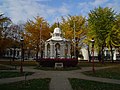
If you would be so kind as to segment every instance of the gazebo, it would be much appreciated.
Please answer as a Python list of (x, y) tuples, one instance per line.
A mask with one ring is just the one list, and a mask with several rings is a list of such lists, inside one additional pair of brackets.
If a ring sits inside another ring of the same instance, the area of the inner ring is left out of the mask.
[(56, 29), (55, 27), (53, 34), (52, 32), (52, 37), (50, 39), (46, 40), (45, 45), (45, 54), (44, 58), (42, 58), (39, 60), (38, 61), (41, 66), (53, 67), (57, 68), (55, 67), (69, 67), (76, 66), (78, 62), (79, 61), (75, 58), (71, 58), (71, 52), (70, 54), (71, 50), (71, 41), (67, 40), (68, 39), (63, 38), (61, 29), (58, 27)]
[(49, 39), (45, 42), (45, 58), (70, 58), (71, 56), (70, 52), (71, 46), (71, 42), (68, 40), (64, 38), (63, 38), (61, 29), (58, 27), (56, 28), (55, 28), (51, 38)]

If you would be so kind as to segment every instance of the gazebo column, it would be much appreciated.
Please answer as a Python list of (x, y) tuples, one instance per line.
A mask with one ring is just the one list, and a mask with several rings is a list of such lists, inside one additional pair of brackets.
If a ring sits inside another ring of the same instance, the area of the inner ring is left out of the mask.
[(66, 57), (70, 58), (71, 57), (70, 54), (71, 56), (70, 51), (71, 45), (69, 43), (68, 45), (68, 56)]
[(20, 48), (19, 55), (21, 59), (22, 51)]
[(63, 44), (61, 44), (60, 51), (60, 57), (63, 58), (65, 57), (65, 45)]
[(47, 47), (47, 43), (45, 43), (45, 58), (47, 58), (47, 54), (48, 52)]
[(51, 42), (50, 47), (50, 58), (54, 58), (53, 55), (53, 50), (54, 52), (53, 48), (53, 44)]
[(18, 57), (18, 49), (15, 49), (15, 56)]
[(52, 55), (51, 53), (52, 57), (53, 58), (57, 57), (56, 56), (55, 44), (50, 45), (52, 46), (52, 50), (51, 48), (52, 52)]

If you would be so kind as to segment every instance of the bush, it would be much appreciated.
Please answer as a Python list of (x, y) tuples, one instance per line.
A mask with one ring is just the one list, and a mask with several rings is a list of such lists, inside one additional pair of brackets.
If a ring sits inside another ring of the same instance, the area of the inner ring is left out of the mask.
[(63, 63), (63, 66), (66, 67), (75, 67), (77, 65), (78, 61), (77, 59), (73, 58), (68, 58), (70, 59), (64, 58), (63, 59), (57, 58), (53, 59), (49, 58), (44, 58), (36, 61), (42, 66), (45, 67), (54, 67), (55, 65), (55, 63)]

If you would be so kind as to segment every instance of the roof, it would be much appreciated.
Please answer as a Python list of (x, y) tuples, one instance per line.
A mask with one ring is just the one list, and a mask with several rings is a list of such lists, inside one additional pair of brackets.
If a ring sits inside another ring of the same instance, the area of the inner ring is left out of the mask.
[(62, 37), (62, 33), (60, 28), (59, 27), (55, 28), (51, 38), (46, 41), (70, 41)]
[(61, 34), (61, 29), (57, 27), (56, 29), (55, 27), (53, 34), (57, 33), (60, 34)]

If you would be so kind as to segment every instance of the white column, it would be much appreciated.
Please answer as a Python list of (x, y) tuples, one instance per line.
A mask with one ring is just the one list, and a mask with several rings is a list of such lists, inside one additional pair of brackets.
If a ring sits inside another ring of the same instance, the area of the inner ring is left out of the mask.
[(15, 52), (16, 52), (15, 55), (17, 58), (18, 56), (17, 57), (18, 50), (16, 47)]
[(106, 57), (106, 49), (104, 52), (104, 53)]
[(47, 54), (48, 52), (47, 47), (47, 43), (45, 43), (45, 58), (47, 58)]
[(50, 58), (53, 58), (53, 45), (54, 44), (50, 43)]
[(82, 52), (82, 54), (84, 58), (84, 60), (89, 60), (89, 56), (88, 51), (87, 49), (83, 47), (81, 50)]
[(60, 46), (60, 58), (64, 58), (65, 56), (65, 44), (61, 43)]
[(70, 58), (71, 57), (70, 54), (71, 56), (70, 52), (71, 46), (72, 45), (68, 44), (68, 57)]
[(52, 58), (55, 58), (55, 44), (52, 44), (53, 51), (52, 54)]
[(19, 51), (19, 55), (21, 59), (22, 52), (21, 48)]
[(8, 58), (10, 55), (10, 49), (8, 49)]
[(116, 60), (116, 49), (115, 49), (113, 57), (113, 60)]

